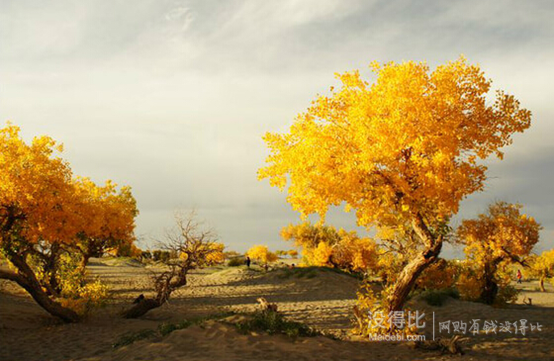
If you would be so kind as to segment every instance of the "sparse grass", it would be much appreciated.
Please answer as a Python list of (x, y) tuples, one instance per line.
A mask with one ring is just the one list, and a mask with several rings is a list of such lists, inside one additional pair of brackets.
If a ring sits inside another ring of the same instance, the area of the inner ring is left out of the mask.
[(319, 267), (295, 267), (293, 268), (284, 268), (280, 270), (282, 272), (278, 277), (282, 279), (297, 278), (306, 278), (310, 279), (316, 277)]
[(342, 269), (336, 268), (324, 267), (320, 267), (322, 270), (339, 274), (355, 278), (361, 280), (365, 279), (364, 278), (364, 275), (361, 273), (349, 272)]
[(218, 313), (209, 315), (202, 317), (194, 318), (189, 320), (185, 319), (179, 322), (175, 323), (166, 322), (159, 324), (157, 330), (150, 329), (146, 329), (135, 332), (129, 332), (122, 335), (112, 346), (116, 348), (123, 346), (128, 345), (140, 340), (156, 337), (157, 336), (164, 337), (177, 330), (185, 329), (194, 325), (200, 325), (209, 320), (217, 320), (225, 318), (235, 314), (234, 312), (226, 312), (222, 313)]
[[(259, 311), (252, 314), (246, 314), (250, 318), (245, 321), (239, 322), (235, 324), (237, 331), (244, 334), (251, 332), (265, 332), (271, 335), (276, 334), (283, 334), (294, 339), (298, 337), (312, 337), (317, 335), (321, 335), (321, 333), (302, 323), (286, 320), (282, 314), (274, 311)], [(238, 313), (228, 312), (218, 313), (191, 319), (185, 319), (176, 323), (165, 322), (158, 325), (157, 330), (151, 329), (144, 329), (139, 331), (124, 333), (111, 347), (116, 348), (132, 344), (137, 341), (158, 337), (164, 337), (170, 334), (174, 331), (184, 329), (194, 325), (202, 326), (206, 321), (213, 320), (220, 320)]]
[(347, 272), (343, 270), (336, 268), (325, 267), (311, 266), (305, 267), (283, 268), (279, 270), (283, 273), (277, 276), (282, 279), (297, 278), (305, 278), (310, 279), (316, 277), (318, 274), (318, 272), (331, 272), (356, 278), (357, 279), (361, 279), (362, 275)]
[(118, 341), (111, 345), (114, 348), (118, 348), (124, 346), (129, 345), (137, 341), (153, 337), (157, 335), (156, 331), (152, 329), (144, 329), (139, 331), (133, 332), (128, 332), (122, 335), (118, 340)]
[(163, 337), (168, 335), (172, 332), (178, 330), (187, 328), (194, 324), (192, 321), (188, 320), (184, 320), (177, 323), (163, 323), (158, 326), (158, 333)]
[(239, 332), (245, 334), (251, 332), (265, 332), (271, 335), (278, 334), (284, 334), (294, 339), (298, 337), (311, 337), (321, 334), (305, 324), (286, 320), (282, 314), (274, 311), (266, 311), (259, 311), (254, 313), (251, 318), (245, 321), (237, 323), (236, 327)]
[(432, 289), (424, 291), (420, 296), (422, 299), (426, 301), (428, 305), (435, 306), (442, 306), (446, 300), (450, 297), (452, 298), (459, 299), (460, 296), (458, 290), (451, 288), (439, 290), (432, 290)]

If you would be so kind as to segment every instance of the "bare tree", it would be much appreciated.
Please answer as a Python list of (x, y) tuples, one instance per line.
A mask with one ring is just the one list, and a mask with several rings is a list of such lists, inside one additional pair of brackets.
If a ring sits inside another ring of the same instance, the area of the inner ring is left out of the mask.
[(165, 240), (160, 243), (160, 248), (170, 252), (171, 256), (166, 263), (166, 269), (162, 272), (153, 275), (153, 281), (156, 294), (155, 298), (146, 298), (141, 295), (135, 301), (135, 305), (123, 313), (124, 318), (136, 318), (142, 316), (152, 309), (160, 307), (169, 300), (171, 293), (177, 289), (187, 284), (187, 276), (190, 271), (220, 263), (224, 260), (223, 245), (218, 242), (214, 231), (202, 229), (202, 225), (196, 219), (196, 215), (193, 210), (189, 215), (184, 216), (180, 213), (175, 214), (176, 227), (171, 231), (166, 233)]

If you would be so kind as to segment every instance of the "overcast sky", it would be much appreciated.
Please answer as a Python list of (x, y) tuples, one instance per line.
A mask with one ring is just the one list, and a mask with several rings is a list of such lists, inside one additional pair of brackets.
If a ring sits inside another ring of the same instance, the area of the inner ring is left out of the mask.
[[(460, 216), (473, 217), (495, 199), (519, 203), (544, 226), (538, 251), (554, 247), (554, 147), (552, 143), (554, 108), (553, 93), (554, 73), (554, 3), (550, 1), (347, 1), (343, 0), (275, 1), (166, 1), (162, 0), (88, 1), (0, 0), (0, 127), (10, 120), (21, 127), (25, 139), (46, 133), (65, 145), (64, 157), (69, 160), (75, 173), (100, 182), (107, 179), (132, 186), (140, 211), (136, 226), (143, 247), (171, 226), (173, 210), (196, 208), (200, 217), (217, 230), (222, 241), (232, 249), (243, 251), (255, 244), (267, 244), (274, 249), (290, 249), (279, 237), (280, 228), (298, 220), (298, 214), (291, 210), (282, 193), (256, 178), (257, 169), (263, 165), (268, 152), (260, 137), (267, 131), (286, 131), (296, 115), (307, 108), (314, 97), (336, 83), (333, 73), (356, 69), (367, 75), (370, 61), (426, 60), (432, 66), (465, 55), (471, 63), (479, 63), (495, 87), (513, 93), (533, 114), (533, 124), (526, 133), (516, 136), (503, 161), (491, 161), (486, 190), (464, 201)], [(351, 229), (356, 224), (353, 215), (337, 210), (327, 219), (331, 224)], [(457, 255), (449, 247), (445, 255)]]

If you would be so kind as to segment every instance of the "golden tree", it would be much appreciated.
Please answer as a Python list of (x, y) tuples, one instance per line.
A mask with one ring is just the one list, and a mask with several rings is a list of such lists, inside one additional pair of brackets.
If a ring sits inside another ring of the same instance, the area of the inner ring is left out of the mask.
[(513, 96), (498, 91), (492, 105), (487, 100), (491, 84), (477, 65), (470, 65), (462, 58), (430, 70), (427, 64), (414, 62), (371, 64), (378, 79), (371, 85), (362, 79), (358, 71), (337, 75), (343, 86), (338, 90), (331, 89), (331, 96), (319, 96), (305, 113), (298, 115), (289, 132), (284, 134), (267, 133), (264, 137), (270, 151), (266, 166), (258, 171), (259, 179), (269, 178), (270, 184), (283, 190), (288, 185), (288, 202), (305, 217), (316, 212), (324, 220), (329, 207), (346, 204), (346, 211), (354, 208), (359, 226), (383, 228), (407, 227), (414, 231), (417, 252), (403, 268), (387, 300), (389, 310), (401, 310), (413, 285), (420, 273), (437, 259), (448, 231), (447, 220), (458, 211), (460, 201), (472, 193), (483, 189), (487, 167), (477, 162), (493, 154), (502, 158), (500, 148), (511, 143), (513, 133), (525, 131), (530, 125), (531, 115)]
[(308, 222), (304, 222), (296, 225), (290, 223), (287, 227), (283, 227), (280, 233), (281, 237), (286, 241), (293, 241), (296, 247), (302, 247), (303, 256), (308, 251), (317, 247), (319, 243), (324, 242), (333, 245), (339, 242), (340, 237), (337, 231), (334, 227), (322, 225), (314, 225)]
[(0, 246), (3, 256), (12, 264), (16, 271), (0, 269), (0, 278), (8, 279), (16, 282), (30, 294), (38, 304), (50, 313), (66, 321), (76, 321), (79, 317), (74, 311), (63, 307), (45, 292), (34, 271), (28, 263), (27, 257), (38, 247), (50, 248), (54, 245), (72, 242), (78, 230), (75, 216), (66, 205), (71, 202), (73, 191), (71, 184), (71, 170), (65, 161), (54, 155), (56, 151), (61, 151), (62, 147), (49, 137), (35, 137), (31, 144), (26, 144), (19, 136), (19, 127), (9, 125), (0, 130), (0, 203)]
[(540, 224), (530, 217), (520, 212), (522, 206), (518, 204), (511, 204), (500, 201), (489, 206), (487, 212), (479, 215), (477, 219), (464, 220), (457, 232), (458, 239), (465, 245), (464, 252), (475, 268), (478, 278), (482, 283), (480, 298), (483, 302), (490, 304), (494, 302), (499, 290), (499, 282), (502, 282), (499, 273), (507, 264), (516, 263), (524, 265), (525, 257), (529, 255), (532, 249), (539, 239)]
[(538, 276), (540, 288), (542, 292), (546, 292), (544, 281), (548, 278), (554, 277), (554, 248), (553, 250), (545, 251), (539, 256), (535, 257), (534, 258), (531, 263), (531, 267), (535, 275)]
[(269, 263), (277, 261), (278, 258), (276, 254), (270, 251), (267, 246), (261, 245), (255, 245), (246, 252), (246, 255), (252, 259), (258, 261), (267, 271)]
[(351, 272), (360, 272), (364, 273), (376, 269), (378, 261), (379, 248), (376, 242), (369, 238), (359, 238), (355, 231), (348, 232), (343, 229), (336, 230), (333, 226), (313, 225), (307, 222), (296, 225), (291, 224), (281, 229), (281, 236), (286, 240), (294, 240), (295, 245), (302, 248), (302, 254), (304, 258), (304, 263), (313, 266), (321, 266), (337, 268)]
[[(28, 292), (40, 306), (53, 315), (69, 322), (77, 321), (80, 317), (76, 312), (60, 304), (57, 299), (60, 295), (59, 278), (58, 273), (62, 255), (68, 255), (76, 248), (82, 234), (91, 227), (94, 222), (86, 216), (94, 213), (95, 209), (89, 202), (83, 202), (69, 165), (55, 154), (62, 151), (62, 147), (49, 137), (35, 137), (29, 145), (21, 139), (18, 127), (9, 124), (0, 131), (0, 218), (0, 252), (9, 262), (13, 270), (0, 269), (0, 278), (8, 279), (16, 282)], [(131, 193), (126, 189), (126, 197), (132, 199)], [(130, 219), (132, 233), (134, 213)]]

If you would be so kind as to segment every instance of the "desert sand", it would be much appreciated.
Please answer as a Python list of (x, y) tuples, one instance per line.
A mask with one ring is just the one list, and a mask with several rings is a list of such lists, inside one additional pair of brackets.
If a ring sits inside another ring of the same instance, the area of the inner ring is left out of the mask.
[[(353, 277), (323, 269), (307, 273), (300, 277), (288, 275), (286, 269), (277, 269), (266, 273), (241, 267), (220, 267), (198, 271), (190, 275), (188, 285), (172, 295), (169, 303), (136, 320), (122, 319), (119, 315), (140, 293), (149, 294), (151, 269), (134, 262), (105, 259), (94, 259), (89, 267), (91, 276), (97, 276), (110, 286), (112, 293), (107, 306), (96, 311), (80, 324), (63, 324), (43, 311), (24, 291), (8, 281), (0, 281), (0, 361), (123, 360), (454, 360), (554, 360), (554, 291), (549, 284), (547, 293), (537, 292), (537, 282), (525, 282), (518, 287), (523, 289), (516, 304), (500, 308), (450, 299), (441, 307), (432, 307), (420, 300), (415, 299), (410, 302), (410, 308), (425, 313), (426, 324), (425, 333), (430, 340), (433, 330), (432, 314), (435, 313), (435, 335), (439, 335), (437, 322), (446, 320), (470, 322), (474, 319), (504, 321), (514, 322), (524, 319), (532, 324), (541, 323), (541, 330), (527, 331), (525, 335), (505, 332), (468, 334), (463, 344), (464, 355), (442, 355), (439, 351), (417, 350), (411, 342), (370, 342), (351, 334), (351, 316), (359, 280)], [(241, 313), (254, 311), (258, 307), (255, 299), (262, 296), (278, 305), (280, 311), (289, 319), (305, 323), (320, 330), (325, 336), (291, 339), (286, 336), (257, 333), (240, 334), (233, 325), (244, 315), (233, 315), (177, 330), (164, 337), (157, 335), (117, 348), (112, 347), (123, 335), (150, 329), (155, 331), (160, 324), (233, 311)], [(523, 303), (524, 299), (532, 298), (532, 306)]]

